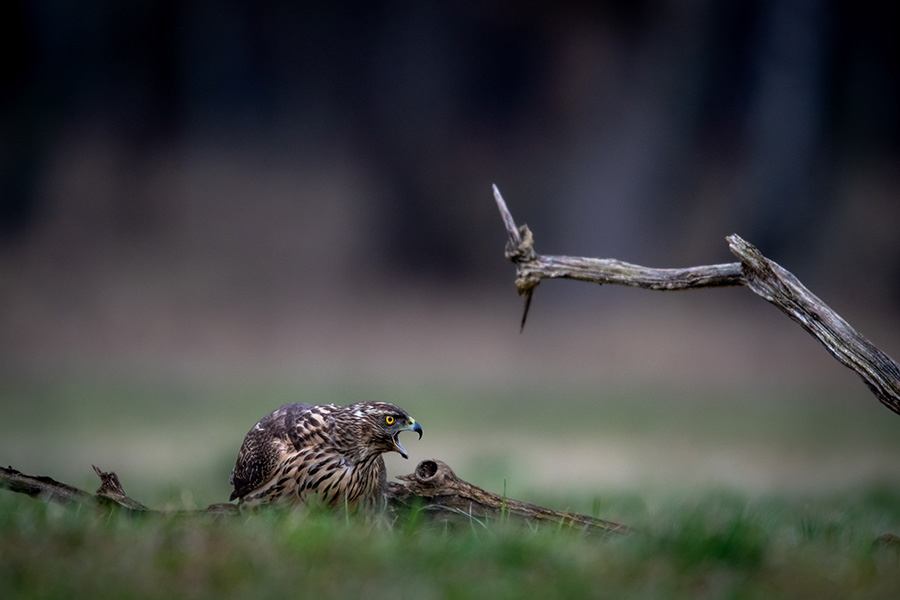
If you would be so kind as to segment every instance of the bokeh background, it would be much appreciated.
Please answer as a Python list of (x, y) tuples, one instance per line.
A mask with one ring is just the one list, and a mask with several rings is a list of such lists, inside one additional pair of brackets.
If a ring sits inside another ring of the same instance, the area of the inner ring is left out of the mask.
[(900, 357), (900, 55), (897, 5), (867, 1), (322, 3), (219, 0), (60, 3), (12, 0), (1, 21), (5, 52), (0, 117), (0, 463), (91, 486), (90, 464), (119, 472), (127, 489), (144, 501), (202, 505), (228, 497), (228, 475), (243, 435), (256, 420), (283, 402), (396, 401), (424, 424), (425, 437), (406, 444), (412, 461), (388, 457), (391, 473), (408, 472), (421, 458), (442, 457), (467, 480), (526, 499), (552, 498), (584, 511), (608, 490), (686, 490), (714, 486), (785, 493), (900, 483), (900, 420), (796, 325), (745, 289), (662, 293), (560, 281), (541, 284), (522, 335), (512, 266), (503, 259), (505, 236), (489, 187), (498, 184), (516, 220), (531, 225), (539, 252), (616, 258), (659, 268), (733, 261), (723, 237), (736, 232), (791, 271), (884, 351)]

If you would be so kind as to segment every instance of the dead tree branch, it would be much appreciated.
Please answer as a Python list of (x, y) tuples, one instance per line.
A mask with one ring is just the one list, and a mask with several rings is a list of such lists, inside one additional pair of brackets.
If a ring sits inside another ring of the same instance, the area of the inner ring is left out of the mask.
[[(554, 510), (506, 498), (486, 491), (458, 478), (446, 464), (438, 460), (427, 460), (419, 463), (414, 473), (400, 477), (402, 483), (390, 482), (385, 490), (387, 509), (391, 515), (398, 517), (412, 510), (420, 510), (432, 518), (452, 522), (465, 518), (472, 519), (518, 520), (532, 522), (546, 522), (576, 527), (588, 531), (606, 533), (625, 533), (632, 531), (625, 526), (579, 514)], [(213, 504), (204, 510), (168, 512), (156, 511), (127, 496), (115, 473), (93, 469), (101, 479), (101, 487), (92, 494), (48, 477), (26, 475), (12, 468), (0, 468), (0, 487), (16, 492), (62, 504), (77, 504), (105, 510), (123, 510), (129, 513), (180, 516), (205, 514), (218, 516), (239, 514), (238, 505), (225, 503)]]
[(57, 481), (49, 477), (43, 476), (32, 476), (24, 474), (10, 467), (6, 468), (0, 467), (0, 486), (15, 492), (25, 494), (34, 498), (44, 498), (50, 501), (61, 504), (96, 504), (98, 500), (95, 496), (77, 488)]
[(574, 526), (588, 530), (600, 530), (607, 533), (625, 533), (630, 530), (625, 526), (579, 514), (554, 510), (507, 498), (484, 490), (458, 478), (449, 466), (439, 460), (432, 459), (420, 462), (413, 474), (398, 477), (403, 483), (389, 483), (387, 491), (388, 502), (393, 506), (409, 510), (419, 506), (430, 514), (449, 520), (464, 518), (514, 518), (534, 522), (546, 522)]
[(773, 261), (766, 258), (752, 245), (735, 234), (727, 237), (731, 251), (741, 262), (679, 269), (658, 269), (644, 267), (610, 259), (539, 255), (534, 250), (533, 235), (526, 225), (517, 227), (496, 185), (492, 189), (508, 235), (505, 256), (516, 265), (517, 271), (515, 283), (520, 294), (525, 296), (525, 307), (521, 323), (524, 328), (535, 287), (544, 279), (565, 278), (604, 284), (616, 284), (666, 291), (743, 285), (776, 306), (813, 336), (842, 364), (855, 371), (881, 402), (893, 412), (900, 414), (900, 365), (860, 334), (835, 312), (799, 282), (794, 275)]

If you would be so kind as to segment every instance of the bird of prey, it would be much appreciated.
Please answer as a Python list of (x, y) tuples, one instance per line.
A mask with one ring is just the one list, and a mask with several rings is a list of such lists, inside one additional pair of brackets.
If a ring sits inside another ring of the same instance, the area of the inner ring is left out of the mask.
[(394, 451), (408, 459), (408, 454), (399, 441), (400, 432), (410, 430), (422, 435), (421, 425), (403, 410), (391, 404), (382, 402), (361, 402), (346, 406), (314, 405), (299, 403), (282, 406), (259, 421), (247, 434), (238, 455), (230, 480), (234, 487), (230, 500), (238, 499), (241, 506), (251, 507), (266, 504), (320, 504), (331, 507), (344, 506), (356, 510), (361, 506), (369, 510), (375, 509), (383, 497), (386, 475), (382, 453)]

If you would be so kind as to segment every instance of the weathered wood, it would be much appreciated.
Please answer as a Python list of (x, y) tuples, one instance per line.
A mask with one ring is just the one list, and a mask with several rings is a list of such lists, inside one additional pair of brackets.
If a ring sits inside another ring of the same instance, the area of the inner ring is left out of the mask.
[[(457, 521), (464, 518), (481, 521), (487, 518), (502, 520), (522, 520), (530, 522), (549, 522), (602, 533), (625, 533), (631, 530), (625, 526), (579, 514), (554, 510), (500, 496), (486, 491), (458, 478), (446, 464), (438, 460), (421, 461), (413, 474), (400, 477), (402, 483), (390, 482), (385, 491), (387, 509), (395, 518), (414, 510), (423, 511), (430, 517), (447, 521)], [(75, 503), (106, 510), (114, 509), (147, 515), (190, 516), (203, 514), (217, 516), (232, 516), (240, 513), (237, 504), (220, 503), (210, 505), (206, 510), (174, 511), (156, 511), (127, 496), (115, 473), (94, 468), (102, 483), (95, 495), (47, 477), (27, 475), (11, 468), (0, 468), (0, 488), (59, 503), (70, 504)]]
[(894, 360), (859, 333), (833, 310), (809, 290), (791, 273), (776, 263), (764, 257), (758, 249), (735, 234), (727, 237), (731, 251), (741, 259), (744, 285), (780, 309), (820, 342), (833, 357), (847, 367), (855, 371), (878, 399), (891, 410), (900, 414), (900, 367)]
[(534, 250), (534, 237), (527, 225), (517, 226), (496, 185), (492, 189), (508, 235), (505, 254), (517, 267), (515, 283), (520, 294), (525, 295), (525, 306), (520, 327), (525, 324), (535, 287), (544, 279), (565, 278), (604, 284), (617, 284), (666, 291), (742, 285), (773, 304), (817, 339), (834, 358), (857, 373), (880, 401), (893, 412), (900, 414), (900, 365), (859, 333), (834, 311), (802, 285), (796, 277), (775, 262), (764, 257), (758, 249), (735, 234), (726, 238), (732, 251), (742, 262), (675, 269), (648, 268), (611, 259), (539, 255)]
[(542, 255), (520, 270), (517, 285), (528, 285), (544, 279), (560, 277), (603, 284), (615, 284), (664, 291), (673, 291), (704, 287), (738, 286), (743, 284), (743, 276), (740, 263), (732, 263), (683, 268), (649, 268), (613, 259)]
[(448, 520), (471, 519), (520, 519), (531, 522), (547, 522), (571, 526), (607, 533), (627, 533), (630, 529), (619, 524), (575, 513), (558, 511), (508, 498), (484, 490), (458, 478), (449, 466), (440, 460), (433, 459), (420, 462), (413, 474), (401, 476), (402, 484), (390, 483), (386, 492), (389, 504), (409, 510), (423, 510), (433, 516)]
[(101, 478), (101, 486), (97, 491), (95, 495), (99, 502), (108, 506), (113, 505), (132, 511), (140, 512), (150, 510), (146, 506), (132, 499), (126, 495), (116, 473), (101, 471), (97, 466), (92, 466), (94, 471)]
[(32, 476), (24, 474), (11, 467), (5, 468), (0, 466), (0, 487), (4, 487), (14, 492), (25, 494), (34, 498), (44, 498), (55, 503), (66, 504), (96, 504), (97, 500), (94, 496), (80, 489), (45, 476)]

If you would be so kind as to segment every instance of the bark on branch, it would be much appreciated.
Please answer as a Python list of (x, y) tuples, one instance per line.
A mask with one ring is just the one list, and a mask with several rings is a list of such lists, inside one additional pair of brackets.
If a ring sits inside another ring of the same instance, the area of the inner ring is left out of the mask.
[(520, 294), (525, 296), (525, 307), (521, 322), (522, 329), (527, 317), (535, 287), (544, 279), (565, 278), (604, 284), (616, 284), (666, 291), (728, 286), (745, 286), (777, 307), (812, 335), (841, 363), (856, 372), (880, 401), (893, 412), (900, 414), (900, 365), (860, 334), (835, 312), (811, 292), (790, 272), (762, 255), (756, 247), (734, 234), (726, 237), (731, 251), (741, 262), (676, 269), (654, 269), (610, 259), (539, 255), (535, 252), (533, 235), (526, 225), (517, 227), (496, 185), (492, 189), (508, 235), (505, 256), (516, 265), (517, 271), (515, 283)]
[(609, 533), (625, 533), (630, 530), (622, 525), (575, 513), (562, 512), (507, 498), (484, 490), (458, 478), (449, 466), (440, 460), (433, 459), (420, 462), (414, 473), (398, 477), (403, 483), (388, 483), (387, 495), (389, 504), (402, 510), (419, 509), (448, 520), (464, 518), (512, 518), (535, 522), (546, 522), (574, 526), (588, 530), (598, 530)]
[[(390, 482), (385, 490), (388, 514), (398, 517), (413, 511), (421, 511), (431, 518), (452, 522), (467, 520), (483, 523), (486, 519), (552, 523), (577, 527), (587, 531), (604, 534), (611, 533), (621, 534), (631, 531), (626, 526), (574, 513), (558, 511), (499, 496), (459, 479), (445, 462), (433, 459), (420, 462), (414, 473), (400, 477), (402, 483)], [(207, 509), (195, 511), (161, 512), (149, 508), (126, 495), (116, 474), (93, 467), (102, 482), (95, 495), (48, 477), (26, 475), (12, 468), (0, 468), (0, 488), (59, 503), (84, 505), (97, 509), (118, 509), (133, 513), (179, 516), (206, 514), (218, 516), (236, 515), (240, 512), (236, 504), (222, 503), (210, 505)]]

